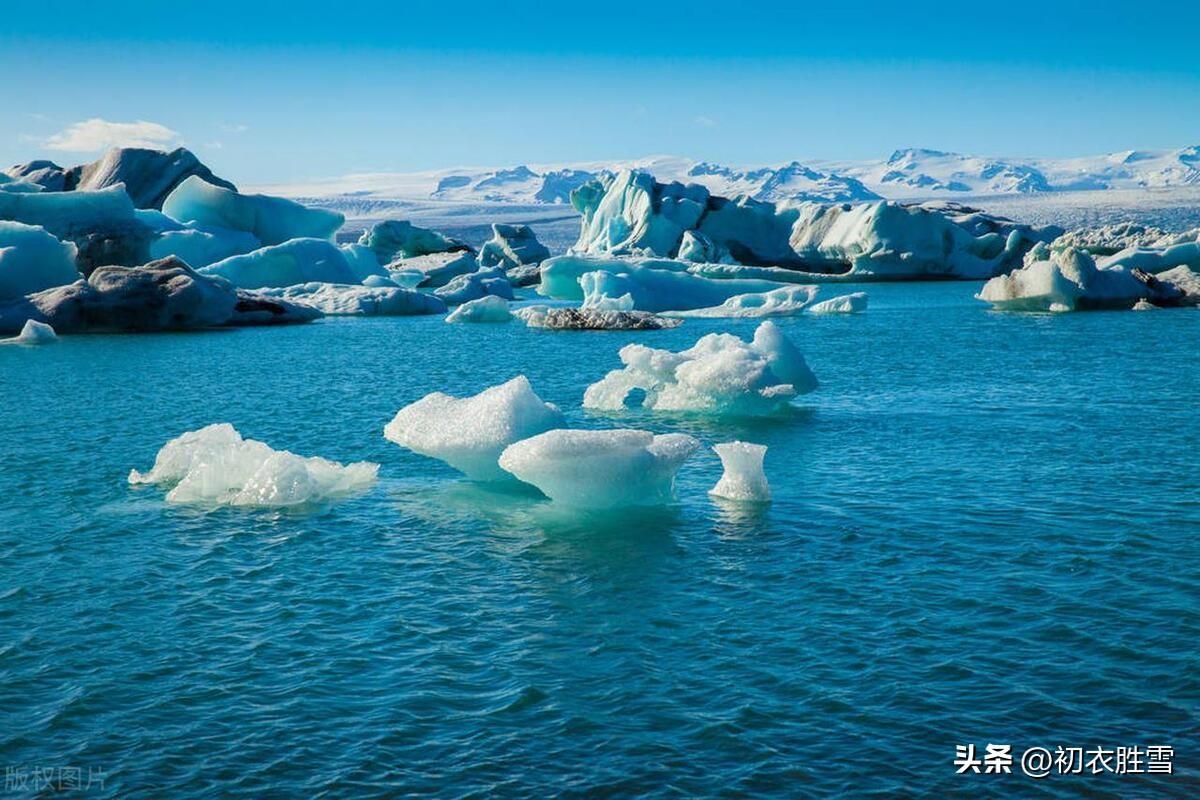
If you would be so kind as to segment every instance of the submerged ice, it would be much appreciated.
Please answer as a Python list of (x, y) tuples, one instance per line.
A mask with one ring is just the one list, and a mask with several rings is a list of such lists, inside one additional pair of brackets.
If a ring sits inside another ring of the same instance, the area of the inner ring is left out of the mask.
[(376, 481), (378, 465), (370, 462), (358, 462), (345, 465), (319, 457), (302, 457), (287, 451), (278, 451), (259, 441), (243, 438), (231, 424), (221, 423), (186, 433), (164, 445), (157, 454), (153, 468), (147, 472), (131, 471), (128, 480), (130, 484), (163, 484), (172, 486), (166, 496), (167, 502), (273, 508), (294, 506), (336, 499), (360, 492), (370, 487)]
[(699, 448), (699, 442), (691, 436), (677, 433), (658, 435), (638, 430), (577, 430), (557, 429), (517, 442), (504, 449), (498, 465), (519, 479), (536, 487), (553, 501), (575, 507), (598, 509), (627, 506), (663, 504), (672, 501), (674, 478), (679, 468)]

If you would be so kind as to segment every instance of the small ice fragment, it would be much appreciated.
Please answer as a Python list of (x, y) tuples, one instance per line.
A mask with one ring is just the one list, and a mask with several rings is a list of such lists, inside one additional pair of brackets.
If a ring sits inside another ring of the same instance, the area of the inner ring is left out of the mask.
[(724, 471), (718, 483), (709, 491), (710, 495), (731, 500), (753, 502), (768, 502), (771, 498), (771, 492), (763, 468), (763, 462), (768, 447), (764, 445), (736, 441), (717, 444), (713, 448), (721, 459)]

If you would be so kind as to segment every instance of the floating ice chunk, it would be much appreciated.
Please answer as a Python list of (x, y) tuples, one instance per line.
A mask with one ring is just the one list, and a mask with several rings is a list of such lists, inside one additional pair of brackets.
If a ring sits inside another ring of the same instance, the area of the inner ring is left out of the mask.
[(718, 306), (684, 311), (668, 311), (663, 313), (668, 316), (691, 317), (738, 318), (751, 318), (799, 314), (811, 304), (818, 291), (816, 286), (786, 286), (766, 292), (735, 295)]
[(380, 265), (386, 265), (397, 259), (407, 259), (431, 254), (464, 251), (470, 252), (470, 248), (463, 243), (432, 230), (419, 227), (407, 221), (388, 220), (376, 223), (360, 237), (358, 244), (367, 247), (373, 251)]
[(260, 248), (262, 244), (253, 234), (243, 231), (222, 228), (200, 229), (180, 226), (177, 230), (164, 230), (149, 246), (150, 257), (155, 259), (176, 256), (194, 268), (199, 269), (233, 256), (249, 253)]
[(816, 388), (817, 381), (801, 354), (773, 323), (768, 321), (759, 325), (752, 342), (748, 343), (731, 334), (707, 334), (691, 348), (677, 353), (632, 343), (622, 348), (619, 355), (626, 367), (612, 372), (586, 390), (583, 403), (586, 408), (616, 410), (624, 408), (632, 393), (641, 390), (643, 408), (662, 411), (685, 411), (744, 416), (768, 415), (783, 409), (793, 398)]
[(344, 221), (343, 214), (323, 209), (309, 208), (288, 199), (256, 194), (244, 194), (209, 183), (196, 175), (191, 175), (174, 188), (162, 204), (162, 211), (173, 219), (202, 229), (225, 228), (252, 233), (264, 246), (277, 245), (292, 239), (305, 238), (330, 239)]
[(683, 320), (669, 318), (642, 311), (609, 310), (592, 308), (567, 308), (536, 305), (519, 309), (513, 314), (524, 320), (528, 327), (556, 330), (655, 330), (678, 327)]
[(512, 317), (507, 301), (500, 297), (492, 295), (488, 295), (462, 304), (446, 317), (445, 321), (449, 323), (500, 323), (509, 321)]
[(493, 237), (484, 244), (479, 253), (479, 265), (484, 268), (499, 267), (506, 270), (523, 265), (536, 265), (550, 256), (549, 250), (538, 241), (532, 229), (525, 225), (514, 225), (492, 224)]
[(376, 482), (378, 464), (358, 462), (345, 465), (319, 457), (304, 458), (287, 451), (277, 451), (262, 442), (244, 438), (229, 424), (223, 423), (188, 432), (164, 445), (157, 454), (153, 468), (147, 474), (132, 470), (128, 477), (129, 484), (164, 484), (173, 486), (165, 497), (168, 502), (269, 508), (288, 507), (337, 499), (364, 491)]
[(457, 251), (445, 253), (438, 253), (394, 260), (386, 265), (387, 272), (398, 282), (405, 281), (402, 285), (409, 285), (410, 278), (403, 277), (415, 272), (420, 275), (416, 283), (410, 285), (434, 288), (444, 286), (456, 277), (474, 272), (479, 268), (474, 253)]
[(413, 290), (396, 287), (376, 287), (318, 282), (310, 282), (287, 287), (262, 289), (257, 292), (261, 296), (309, 305), (330, 316), (407, 316), (445, 313), (447, 306), (439, 297)]
[(96, 190), (119, 184), (123, 186), (137, 208), (160, 209), (165, 200), (174, 189), (187, 178), (194, 175), (210, 184), (236, 191), (233, 184), (216, 176), (195, 155), (185, 148), (178, 148), (170, 152), (155, 149), (131, 147), (126, 148), (114, 147), (92, 163), (73, 168), (68, 174), (73, 183), (72, 190)]
[(1159, 307), (1144, 299), (1140, 299), (1132, 306), (1132, 310), (1137, 311), (1144, 311), (1157, 310)]
[(1096, 264), (1104, 269), (1124, 268), (1129, 269), (1138, 269), (1151, 274), (1157, 274), (1179, 266), (1186, 266), (1200, 270), (1200, 242), (1193, 241), (1174, 244), (1164, 248), (1131, 248), (1121, 251), (1110, 257), (1099, 259)]
[(442, 287), (435, 290), (434, 294), (450, 305), (460, 304), (492, 295), (508, 300), (514, 299), (512, 287), (503, 271), (499, 269), (491, 269), (458, 276)]
[(816, 303), (807, 309), (808, 313), (815, 314), (848, 313), (855, 313), (865, 311), (867, 307), (868, 295), (864, 292), (857, 292), (836, 297)]
[(276, 297), (269, 297), (260, 293), (237, 289), (237, 302), (233, 315), (223, 324), (227, 326), (272, 326), (304, 323), (321, 318), (324, 314), (313, 306)]
[(16, 298), (49, 288), (71, 283), (82, 278), (76, 267), (77, 248), (74, 244), (60, 240), (39, 226), (0, 221), (0, 299)]
[(717, 484), (708, 493), (714, 496), (737, 501), (764, 502), (771, 500), (771, 493), (763, 468), (763, 462), (768, 447), (762, 445), (736, 441), (717, 444), (713, 448), (722, 461), (723, 473)]
[[(688, 272), (633, 263), (618, 266), (619, 271), (595, 270), (582, 273), (577, 280), (583, 295), (584, 305), (589, 304), (604, 296), (615, 298), (630, 295), (637, 310), (657, 312), (671, 310), (687, 310), (717, 306), (735, 295), (766, 292), (782, 287), (780, 283), (759, 280), (741, 279), (715, 280), (694, 275)], [(546, 264), (557, 260), (551, 259), (543, 264), (543, 287), (540, 291), (545, 294)]]
[(632, 295), (627, 293), (618, 297), (611, 297), (604, 294), (586, 293), (582, 307), (599, 311), (634, 311), (635, 304)]
[(532, 484), (553, 501), (571, 506), (600, 509), (626, 506), (666, 504), (672, 500), (674, 479), (678, 470), (699, 446), (699, 441), (680, 433), (658, 435), (638, 430), (559, 430), (546, 432), (511, 445), (499, 457), (499, 465), (522, 481)]
[(32, 319), (26, 321), (20, 333), (16, 337), (0, 340), (0, 344), (37, 345), (49, 344), (55, 342), (58, 338), (52, 326)]
[(537, 396), (525, 376), (519, 376), (503, 384), (489, 388), (474, 396), (460, 399), (441, 393), (433, 393), (400, 410), (383, 431), (387, 439), (417, 453), (439, 459), (473, 480), (482, 481), (508, 480), (509, 474), (499, 467), (497, 460), (503, 450), (512, 443), (563, 425), (565, 420), (556, 406), (544, 402)]
[(253, 289), (290, 286), (312, 282), (356, 284), (361, 282), (360, 274), (352, 267), (339, 247), (324, 239), (302, 238), (262, 248), (246, 254), (229, 257), (199, 270), (201, 274), (225, 278), (240, 288)]

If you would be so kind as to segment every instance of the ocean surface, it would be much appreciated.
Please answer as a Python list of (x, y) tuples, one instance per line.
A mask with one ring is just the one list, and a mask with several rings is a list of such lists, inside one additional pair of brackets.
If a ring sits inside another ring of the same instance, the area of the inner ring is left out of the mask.
[[(1200, 310), (1029, 315), (998, 315), (972, 299), (978, 283), (867, 285), (872, 307), (865, 314), (781, 320), (823, 384), (786, 416), (753, 422), (629, 412), (613, 417), (581, 411), (583, 389), (618, 364), (617, 349), (633, 341), (679, 350), (711, 330), (751, 334), (754, 321), (690, 320), (674, 331), (551, 332), (510, 325), (445, 325), (440, 317), (326, 320), (309, 326), (167, 335), (75, 336), (47, 348), (0, 347), (0, 766), (19, 770), (79, 768), (94, 797), (576, 796), (1197, 796), (1200, 780)], [(717, 502), (706, 496), (721, 470), (707, 447), (682, 468), (672, 508), (579, 515), (525, 493), (482, 488), (383, 439), (382, 428), (398, 409), (432, 391), (471, 394), (522, 373), (576, 425), (691, 432), (707, 445), (736, 438), (763, 443), (775, 501), (765, 508)], [(282, 512), (168, 506), (160, 488), (127, 486), (128, 471), (149, 468), (160, 445), (185, 431), (223, 420), (279, 449), (382, 464), (376, 488), (339, 504)], [(1031, 746), (1174, 746), (1174, 776), (955, 775), (956, 744)]]

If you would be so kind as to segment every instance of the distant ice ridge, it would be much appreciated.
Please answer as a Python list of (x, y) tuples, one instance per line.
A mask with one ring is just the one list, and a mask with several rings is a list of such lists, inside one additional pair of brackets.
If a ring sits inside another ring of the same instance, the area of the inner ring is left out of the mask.
[(763, 466), (764, 458), (768, 448), (763, 445), (736, 441), (717, 444), (713, 448), (722, 461), (723, 473), (717, 484), (709, 491), (711, 495), (731, 500), (750, 502), (765, 502), (770, 500), (771, 494)]
[(643, 409), (663, 411), (684, 411), (737, 416), (757, 416), (774, 414), (786, 408), (794, 397), (813, 391), (819, 384), (803, 356), (774, 323), (767, 321), (758, 327), (751, 343), (730, 334), (709, 334), (699, 339), (693, 347), (677, 353), (636, 344), (625, 345), (618, 354), (625, 367), (613, 371), (586, 389), (583, 404), (586, 409), (620, 410), (638, 402)]
[(499, 457), (499, 466), (519, 479), (536, 487), (554, 502), (579, 508), (600, 509), (669, 503), (672, 499), (675, 475), (684, 462), (699, 448), (699, 442), (690, 436), (677, 433), (657, 435), (642, 430), (575, 430), (557, 429), (528, 438), (508, 446)]
[(974, 279), (990, 277), (1015, 267), (1033, 244), (1055, 238), (1063, 231), (1056, 228), (1037, 229), (961, 206), (942, 203), (911, 207), (884, 201), (856, 205), (772, 204), (743, 197), (733, 200), (713, 195), (700, 185), (662, 184), (647, 173), (625, 171), (613, 177), (584, 184), (572, 196), (572, 204), (582, 214), (581, 235), (571, 253), (576, 256), (700, 257), (706, 260), (760, 267), (784, 267), (818, 276), (846, 280), (939, 277)]
[(497, 459), (509, 444), (564, 425), (564, 418), (556, 406), (544, 402), (537, 396), (524, 375), (467, 398), (455, 398), (437, 391), (400, 410), (383, 431), (387, 439), (414, 452), (441, 460), (474, 481), (500, 481), (510, 479), (510, 474), (498, 466)]
[(164, 445), (157, 454), (153, 468), (147, 473), (131, 470), (128, 480), (130, 484), (163, 484), (172, 486), (166, 496), (167, 502), (227, 506), (281, 508), (334, 500), (364, 491), (376, 482), (378, 464), (358, 462), (345, 465), (319, 457), (305, 458), (286, 451), (277, 451), (262, 442), (243, 438), (231, 424), (221, 423), (186, 433)]

